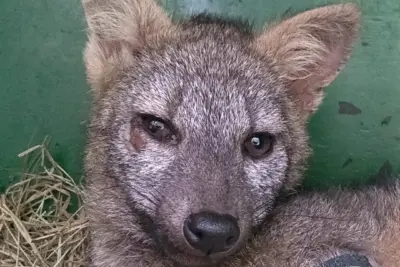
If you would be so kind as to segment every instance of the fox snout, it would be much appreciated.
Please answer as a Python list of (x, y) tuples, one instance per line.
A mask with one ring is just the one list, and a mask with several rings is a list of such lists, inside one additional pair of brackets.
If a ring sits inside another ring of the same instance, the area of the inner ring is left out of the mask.
[(246, 196), (249, 192), (245, 190), (246, 186), (238, 187), (231, 176), (231, 183), (225, 187), (220, 186), (215, 187), (216, 184), (224, 183), (225, 179), (221, 179), (217, 177), (208, 177), (208, 183), (196, 183), (191, 178), (191, 184), (181, 185), (185, 181), (172, 182), (165, 188), (164, 195), (154, 219), (157, 229), (157, 237), (162, 248), (167, 251), (169, 255), (185, 255), (204, 263), (216, 262), (233, 254), (240, 249), (247, 239), (253, 225), (252, 214), (252, 205)]
[[(163, 240), (162, 247), (171, 257), (176, 262), (181, 262), (183, 256), (188, 266), (200, 266), (204, 265), (208, 266), (216, 263), (240, 250), (244, 244), (243, 240), (247, 240), (250, 226), (241, 224), (239, 218), (227, 213), (220, 213), (210, 209), (194, 213), (191, 213), (179, 222), (180, 226), (171, 232), (171, 228), (174, 228), (174, 221), (164, 221), (159, 232), (159, 240)], [(168, 236), (163, 235), (166, 231)]]

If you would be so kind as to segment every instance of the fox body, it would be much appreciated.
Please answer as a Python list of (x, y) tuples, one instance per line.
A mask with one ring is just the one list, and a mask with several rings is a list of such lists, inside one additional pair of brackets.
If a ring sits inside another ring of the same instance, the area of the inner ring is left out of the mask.
[[(280, 204), (276, 198), (293, 190), (300, 182), (310, 152), (306, 128), (308, 119), (322, 101), (324, 88), (332, 82), (346, 62), (358, 34), (360, 15), (358, 9), (351, 4), (329, 6), (307, 11), (268, 26), (264, 31), (254, 32), (246, 23), (226, 20), (203, 14), (175, 23), (153, 0), (84, 0), (83, 4), (88, 24), (88, 40), (84, 55), (88, 79), (93, 91), (93, 108), (85, 160), (85, 170), (87, 179), (86, 204), (90, 222), (90, 265), (94, 267), (195, 266), (305, 266), (349, 250), (363, 253), (383, 266), (393, 266), (396, 245), (389, 247), (391, 223), (397, 219), (398, 189), (395, 185), (389, 193), (376, 189), (355, 193), (341, 192), (300, 196)], [(376, 209), (366, 209), (367, 200), (376, 205)], [(322, 213), (332, 219), (317, 219)]]
[[(225, 266), (255, 266), (272, 267), (281, 266), (286, 267), (327, 266), (370, 266), (375, 267), (380, 266), (391, 267), (400, 266), (400, 226), (399, 222), (400, 216), (400, 182), (395, 180), (384, 186), (370, 186), (353, 190), (347, 190), (333, 189), (327, 192), (302, 193), (293, 197), (276, 207), (264, 224), (262, 230), (256, 234), (253, 240), (240, 258), (245, 264), (237, 263)], [(348, 254), (356, 254), (366, 256), (370, 265), (325, 265), (323, 263), (337, 256)]]

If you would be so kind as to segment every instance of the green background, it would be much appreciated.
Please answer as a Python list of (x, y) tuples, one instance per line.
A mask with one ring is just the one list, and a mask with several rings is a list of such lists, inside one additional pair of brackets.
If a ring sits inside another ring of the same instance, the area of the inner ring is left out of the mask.
[[(41, 142), (47, 134), (52, 137), (52, 151), (58, 161), (75, 177), (81, 177), (81, 164), (85, 135), (85, 126), (88, 115), (90, 98), (89, 89), (86, 83), (82, 57), (85, 40), (85, 23), (80, 0), (0, 0), (0, 191), (13, 181), (13, 175), (21, 170), (21, 161), (16, 155), (27, 148)], [(359, 184), (373, 177), (399, 171), (400, 147), (400, 0), (358, 0), (363, 12), (363, 33), (350, 62), (338, 78), (327, 90), (327, 96), (319, 111), (310, 122), (311, 143), (315, 154), (311, 159), (306, 185), (320, 188), (337, 184)], [(224, 15), (237, 16), (248, 19), (260, 27), (268, 20), (288, 12), (293, 12), (329, 3), (325, 1), (296, 0), (165, 0), (164, 4), (167, 10), (178, 16), (206, 10)], [(329, 1), (336, 4), (340, 1)]]

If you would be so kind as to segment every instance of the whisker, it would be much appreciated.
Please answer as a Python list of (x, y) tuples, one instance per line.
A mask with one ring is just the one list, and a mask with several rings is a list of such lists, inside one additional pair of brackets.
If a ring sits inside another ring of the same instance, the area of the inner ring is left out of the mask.
[(335, 218), (322, 216), (313, 215), (301, 214), (279, 214), (279, 216), (294, 217), (301, 217), (315, 219), (327, 220), (344, 221), (350, 221), (349, 219), (337, 218), (336, 216)]
[(133, 186), (126, 182), (122, 182), (122, 184), (127, 186), (130, 189), (136, 193), (140, 196), (144, 198), (150, 202), (155, 205), (157, 205), (157, 204), (156, 200), (151, 199), (150, 197), (144, 194), (137, 189), (133, 187)]

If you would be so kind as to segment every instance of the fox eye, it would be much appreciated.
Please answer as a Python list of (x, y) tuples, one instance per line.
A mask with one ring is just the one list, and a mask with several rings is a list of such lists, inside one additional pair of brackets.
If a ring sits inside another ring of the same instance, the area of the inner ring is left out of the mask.
[(176, 135), (171, 127), (169, 122), (164, 121), (164, 120), (154, 116), (150, 115), (143, 115), (141, 116), (143, 128), (155, 139), (159, 141), (176, 141)]
[(244, 149), (250, 157), (257, 159), (261, 158), (269, 154), (273, 147), (273, 137), (271, 134), (263, 132), (259, 132), (261, 133), (254, 133), (247, 138), (244, 143)]

